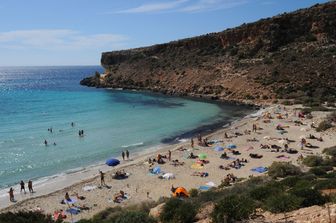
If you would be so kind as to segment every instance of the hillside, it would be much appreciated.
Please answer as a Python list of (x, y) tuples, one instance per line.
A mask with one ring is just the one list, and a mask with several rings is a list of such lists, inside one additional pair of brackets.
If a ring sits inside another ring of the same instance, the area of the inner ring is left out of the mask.
[(106, 52), (102, 54), (101, 63), (105, 70), (106, 75), (100, 78), (95, 76), (82, 80), (80, 84), (89, 86), (147, 90), (176, 95), (185, 95), (232, 101), (244, 101), (249, 100), (253, 102), (270, 101), (277, 99), (295, 99), (299, 102), (315, 104), (327, 101), (335, 101), (336, 91), (336, 2), (329, 2), (293, 12), (261, 20), (224, 31), (147, 47), (120, 51)]

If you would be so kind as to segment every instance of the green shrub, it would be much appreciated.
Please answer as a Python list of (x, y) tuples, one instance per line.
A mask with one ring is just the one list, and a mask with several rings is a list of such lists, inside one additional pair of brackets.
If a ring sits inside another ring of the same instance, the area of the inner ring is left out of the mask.
[(275, 178), (279, 177), (283, 178), (287, 176), (294, 176), (299, 175), (302, 173), (299, 167), (296, 166), (292, 164), (284, 162), (273, 162), (271, 166), (269, 167), (268, 171), (268, 175)]
[(309, 172), (317, 176), (322, 176), (326, 175), (328, 170), (324, 169), (326, 168), (320, 167), (314, 167), (310, 169)]
[(310, 188), (306, 188), (298, 189), (295, 188), (290, 192), (296, 196), (301, 198), (302, 200), (300, 206), (301, 207), (309, 207), (315, 205), (321, 205), (325, 203), (326, 203), (327, 199), (323, 196), (322, 195), (318, 190)]
[(255, 200), (262, 201), (264, 201), (269, 197), (275, 194), (281, 193), (282, 191), (281, 187), (280, 187), (279, 183), (275, 183), (277, 184), (271, 184), (263, 186), (256, 187), (256, 188), (251, 190), (249, 194), (251, 195), (249, 196)]
[(266, 200), (266, 204), (265, 208), (271, 212), (274, 213), (283, 213), (291, 211), (299, 208), (302, 201), (302, 199), (292, 194), (287, 194), (283, 193), (281, 194), (275, 195), (270, 197)]
[(336, 172), (334, 171), (329, 173), (328, 173), (323, 176), (325, 178), (336, 178)]
[[(118, 215), (122, 213), (122, 208), (120, 207), (110, 207), (98, 213), (92, 217), (92, 223), (105, 222), (113, 222)], [(81, 223), (81, 221), (79, 222)]]
[[(14, 213), (8, 212), (6, 213), (1, 213), (0, 216), (0, 222), (3, 223), (48, 223), (53, 223), (56, 222), (51, 219), (51, 216), (47, 216), (39, 212), (20, 212)], [(56, 221), (58, 222), (62, 222), (61, 219), (60, 221)]]
[(318, 190), (327, 189), (334, 189), (336, 184), (336, 178), (332, 178), (330, 179), (320, 180), (315, 184), (314, 188)]
[(147, 213), (143, 212), (135, 211), (126, 211), (128, 212), (124, 212), (117, 217), (116, 218), (113, 222), (114, 223), (129, 223), (133, 222), (140, 223), (154, 223), (157, 221), (150, 217), (149, 217)]
[(320, 166), (323, 164), (323, 158), (320, 156), (311, 155), (306, 157), (302, 160), (303, 164), (309, 167), (313, 167)]
[(164, 223), (190, 223), (194, 222), (194, 218), (196, 214), (197, 211), (195, 206), (190, 203), (189, 202), (174, 198), (168, 200), (165, 204), (164, 208), (160, 216), (160, 220)]
[(212, 214), (212, 219), (214, 223), (231, 222), (235, 222), (241, 220), (246, 219), (254, 212), (255, 208), (253, 200), (246, 196), (231, 195), (222, 200), (216, 204), (214, 210)]
[(189, 191), (190, 197), (197, 197), (199, 193), (199, 191), (197, 189), (193, 188)]
[(329, 120), (325, 120), (321, 122), (316, 129), (317, 132), (320, 132), (325, 131), (330, 128), (332, 127), (332, 125), (330, 121)]
[(323, 153), (325, 153), (330, 156), (336, 157), (336, 146), (332, 146), (334, 147), (325, 148), (323, 151)]

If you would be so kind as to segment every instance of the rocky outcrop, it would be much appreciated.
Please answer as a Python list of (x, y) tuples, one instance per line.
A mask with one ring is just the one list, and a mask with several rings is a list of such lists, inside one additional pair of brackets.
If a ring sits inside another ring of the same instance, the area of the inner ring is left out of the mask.
[(165, 203), (162, 203), (160, 204), (155, 207), (151, 209), (150, 208), (149, 216), (150, 216), (156, 219), (159, 219), (160, 215), (163, 211), (163, 210)]
[(335, 76), (336, 64), (336, 15), (336, 2), (330, 2), (309, 8), (265, 19), (249, 24), (244, 24), (239, 27), (205, 35), (137, 49), (108, 52), (102, 54), (101, 63), (105, 70), (106, 76), (98, 82), (96, 76), (82, 80), (81, 84), (89, 86), (147, 90), (176, 95), (185, 95), (217, 99), (243, 101), (250, 100), (254, 102), (284, 98), (306, 100), (333, 101), (336, 96), (336, 80)]

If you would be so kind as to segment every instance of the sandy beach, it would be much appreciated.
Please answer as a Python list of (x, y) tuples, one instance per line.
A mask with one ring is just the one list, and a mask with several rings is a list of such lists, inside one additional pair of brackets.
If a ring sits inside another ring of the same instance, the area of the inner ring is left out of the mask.
[[(19, 188), (15, 187), (15, 197), (19, 202), (9, 204), (8, 197), (1, 197), (1, 212), (7, 211), (30, 210), (40, 210), (47, 214), (51, 214), (60, 209), (64, 210), (68, 208), (68, 204), (61, 204), (67, 191), (76, 201), (75, 205), (89, 208), (73, 216), (74, 220), (85, 218), (89, 218), (108, 207), (129, 205), (149, 200), (156, 200), (164, 196), (171, 197), (170, 186), (183, 186), (188, 190), (202, 186), (209, 185), (219, 186), (229, 172), (238, 178), (247, 178), (252, 175), (257, 176), (265, 173), (253, 172), (252, 168), (269, 166), (275, 161), (291, 162), (300, 165), (297, 158), (301, 155), (320, 154), (324, 148), (335, 146), (335, 130), (317, 133), (312, 124), (316, 126), (328, 114), (324, 112), (312, 112), (313, 119), (298, 118), (299, 106), (281, 106), (273, 105), (233, 123), (227, 127), (202, 137), (213, 143), (208, 146), (199, 146), (196, 138), (194, 138), (195, 146), (191, 147), (190, 141), (174, 145), (170, 145), (135, 157), (131, 153), (131, 160), (122, 162), (116, 167), (109, 167), (105, 165), (88, 168), (84, 171), (67, 175), (57, 186), (51, 181), (46, 183), (43, 188), (36, 188), (36, 193), (29, 195), (20, 194)], [(168, 156), (168, 150), (172, 151), (171, 160), (178, 160), (178, 164), (174, 166), (172, 162), (164, 158), (165, 164), (154, 163), (151, 167), (148, 162), (149, 158), (156, 158), (158, 154)], [(149, 169), (159, 166), (162, 173), (173, 173), (175, 179), (160, 179), (157, 175), (149, 173)], [(210, 162), (203, 165), (197, 164), (197, 159), (188, 158), (191, 152), (195, 155), (204, 153), (208, 157), (204, 159)], [(129, 174), (128, 178), (120, 180), (112, 179), (112, 174), (119, 170), (124, 170)], [(118, 203), (113, 202), (114, 194), (121, 190), (126, 193), (127, 198)], [(237, 159), (247, 159), (247, 163), (236, 169), (228, 166)], [(99, 170), (105, 171), (105, 181), (108, 187), (99, 187), (100, 183)], [(318, 148), (307, 148), (301, 149), (300, 140), (303, 136), (307, 142)], [(284, 151), (284, 141), (288, 142), (288, 147), (299, 152), (295, 154), (290, 154)], [(261, 144), (270, 146), (274, 145), (281, 146), (278, 153), (275, 148), (261, 149)], [(194, 176), (196, 172), (208, 172), (208, 177)], [(309, 134), (323, 138), (323, 142), (315, 139), (308, 139)], [(251, 153), (261, 155), (261, 158), (250, 158)], [(225, 160), (219, 157), (225, 152), (229, 158)], [(85, 197), (83, 201), (75, 197), (75, 193)], [(222, 151), (214, 151), (216, 146), (226, 148)], [(229, 144), (235, 145), (236, 149), (227, 149)], [(257, 132), (251, 130), (254, 123), (257, 127)], [(284, 130), (282, 131), (275, 129), (279, 124)], [(234, 155), (231, 151), (239, 151), (240, 155)], [(222, 169), (218, 167), (221, 165), (228, 168)], [(224, 138), (226, 133), (229, 138)], [(71, 220), (69, 216), (66, 220)]]

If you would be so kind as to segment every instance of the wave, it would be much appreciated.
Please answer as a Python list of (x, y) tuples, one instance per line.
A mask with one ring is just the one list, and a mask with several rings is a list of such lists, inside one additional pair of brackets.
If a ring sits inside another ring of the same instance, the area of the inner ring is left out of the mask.
[(182, 139), (177, 138), (177, 142), (178, 141), (183, 143), (188, 141), (188, 139), (180, 138)]
[(123, 148), (136, 147), (144, 145), (144, 143), (142, 142), (138, 142), (140, 143), (136, 143), (127, 145), (122, 145), (121, 147)]

